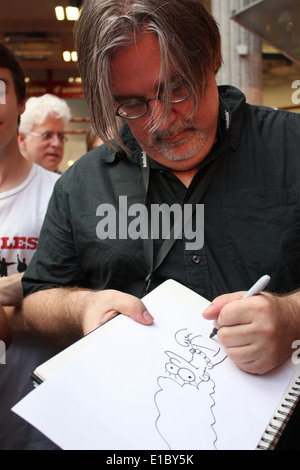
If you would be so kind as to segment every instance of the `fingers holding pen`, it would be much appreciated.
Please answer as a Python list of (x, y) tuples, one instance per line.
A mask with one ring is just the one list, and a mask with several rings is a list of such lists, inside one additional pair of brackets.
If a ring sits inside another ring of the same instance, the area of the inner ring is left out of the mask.
[(267, 293), (263, 293), (249, 298), (243, 298), (242, 293), (228, 294), (215, 299), (211, 305), (211, 308), (206, 311), (203, 316), (211, 319), (218, 318), (218, 339), (224, 346), (227, 354), (236, 364), (240, 368), (248, 372), (255, 373), (264, 373), (280, 362), (282, 358), (286, 358), (286, 354), (278, 347), (282, 332), (282, 316), (278, 307), (278, 297)]
[[(270, 281), (270, 275), (264, 275), (245, 293), (242, 296), (241, 293), (234, 293), (221, 296), (214, 300), (211, 305), (204, 313), (204, 318), (211, 319), (218, 319), (218, 324), (219, 322), (219, 318), (221, 314), (223, 307), (228, 303), (234, 300), (241, 298), (246, 299), (256, 295), (263, 291)], [(228, 324), (233, 326), (233, 323)], [(247, 319), (245, 321), (247, 324)], [(219, 329), (219, 325), (217, 326)]]
[(253, 297), (245, 298), (243, 296), (244, 292), (235, 292), (237, 293), (227, 294), (217, 297), (203, 313), (203, 318), (210, 320), (217, 320), (219, 330), (220, 329), (226, 327), (234, 327), (252, 324), (256, 318), (256, 320), (260, 319), (262, 324), (267, 320), (269, 320), (269, 315), (271, 315), (273, 310), (273, 301), (270, 294), (262, 293)]
[(264, 297), (265, 294), (261, 294), (247, 299), (241, 298), (237, 299), (231, 302), (226, 304), (221, 310), (217, 321), (220, 329), (227, 327), (249, 326), (258, 320), (258, 316), (263, 321), (263, 316), (268, 315), (268, 303)]
[(237, 301), (242, 299), (244, 292), (234, 292), (236, 293), (225, 294), (215, 298), (208, 308), (203, 312), (203, 317), (208, 320), (217, 320), (219, 328), (220, 326), (239, 324), (241, 319), (239, 318), (235, 320), (234, 317), (231, 321), (231, 314), (234, 309), (234, 303)]
[(203, 313), (203, 317), (217, 322), (210, 337), (214, 337), (217, 331), (219, 341), (225, 346), (226, 354), (242, 369), (248, 372), (262, 374), (276, 367), (289, 358), (291, 354), (291, 346), (293, 342), (300, 334), (299, 297), (299, 291), (280, 296), (263, 292), (270, 280), (270, 275), (264, 275), (244, 294), (239, 293), (227, 294), (216, 298), (207, 310)]

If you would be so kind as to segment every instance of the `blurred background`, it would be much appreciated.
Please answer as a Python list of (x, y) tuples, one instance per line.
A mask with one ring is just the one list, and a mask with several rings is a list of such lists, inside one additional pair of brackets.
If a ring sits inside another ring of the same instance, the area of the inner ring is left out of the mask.
[[(202, 0), (217, 21), (221, 30), (224, 64), (217, 78), (219, 84), (231, 84), (243, 90), (249, 103), (258, 104), (300, 112), (300, 0)], [(27, 97), (51, 93), (65, 99), (70, 106), (73, 118), (67, 129), (69, 140), (65, 146), (64, 158), (59, 169), (64, 171), (86, 152), (86, 136), (90, 127), (88, 111), (84, 98), (76, 61), (76, 54), (73, 43), (73, 28), (82, 4), (82, 0), (0, 0), (0, 40), (13, 50), (21, 64), (26, 76), (27, 88)]]

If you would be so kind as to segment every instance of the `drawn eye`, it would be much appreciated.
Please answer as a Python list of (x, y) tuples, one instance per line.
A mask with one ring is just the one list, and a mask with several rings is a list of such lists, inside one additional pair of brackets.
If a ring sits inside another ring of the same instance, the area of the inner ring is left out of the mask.
[(187, 382), (191, 382), (195, 380), (195, 376), (193, 372), (186, 368), (181, 368), (178, 373), (179, 377), (183, 380)]
[(177, 375), (176, 374), (178, 373), (179, 367), (171, 363), (167, 363), (166, 366), (166, 371), (170, 373), (171, 374)]

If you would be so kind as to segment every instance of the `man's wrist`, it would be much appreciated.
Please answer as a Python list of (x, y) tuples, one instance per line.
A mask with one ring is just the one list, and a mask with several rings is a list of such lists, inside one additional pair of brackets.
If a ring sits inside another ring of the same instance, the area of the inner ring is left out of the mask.
[(286, 331), (283, 331), (283, 335), (286, 335), (289, 343), (288, 346), (290, 354), (292, 354), (292, 345), (295, 340), (300, 340), (300, 290), (280, 296), (281, 304), (281, 313), (286, 320)]

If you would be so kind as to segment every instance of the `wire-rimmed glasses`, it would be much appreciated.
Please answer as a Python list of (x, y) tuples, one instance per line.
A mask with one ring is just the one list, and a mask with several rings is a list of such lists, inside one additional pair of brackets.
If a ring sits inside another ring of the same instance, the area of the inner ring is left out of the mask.
[(43, 133), (29, 132), (29, 134), (39, 138), (43, 141), (45, 142), (49, 142), (53, 140), (54, 140), (55, 136), (63, 143), (67, 142), (68, 140), (64, 133), (56, 133), (52, 131), (47, 131)]
[[(148, 112), (149, 108), (149, 102), (158, 99), (166, 103), (166, 99), (162, 90), (156, 97), (151, 98), (147, 100), (141, 99), (132, 99), (120, 104), (117, 108), (116, 115), (124, 119), (132, 120), (137, 119), (143, 116)], [(180, 83), (173, 87), (170, 91), (170, 95), (169, 100), (170, 104), (176, 104), (181, 103), (188, 99), (191, 95), (191, 90), (189, 86), (185, 82), (185, 84)]]

